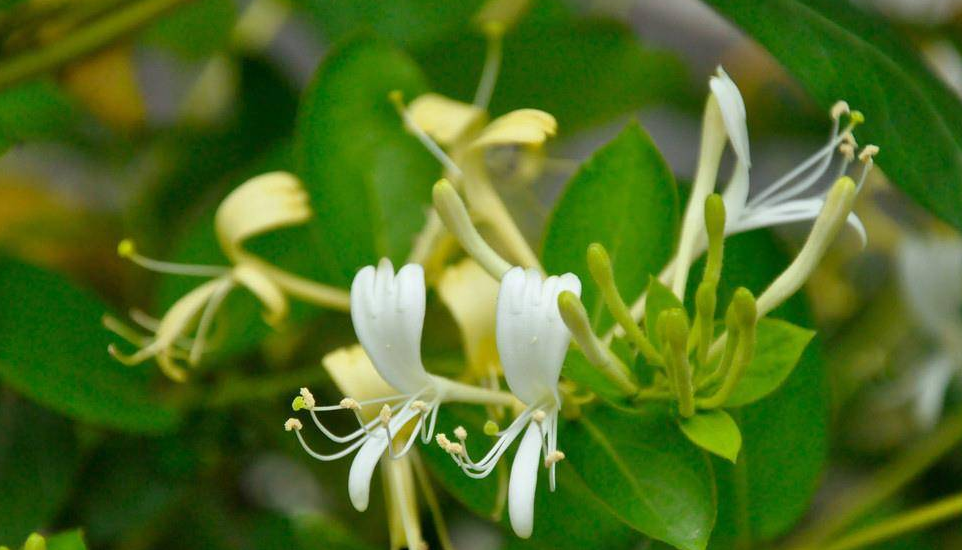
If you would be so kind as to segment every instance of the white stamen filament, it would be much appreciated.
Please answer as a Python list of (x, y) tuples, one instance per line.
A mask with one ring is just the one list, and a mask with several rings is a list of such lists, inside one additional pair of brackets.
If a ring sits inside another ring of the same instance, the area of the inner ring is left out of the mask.
[(459, 180), (463, 177), (463, 171), (443, 149), (440, 145), (436, 142), (421, 128), (417, 125), (411, 117), (407, 109), (399, 92), (395, 91), (389, 95), (390, 99), (398, 112), (405, 126), (442, 165), (452, 178)]

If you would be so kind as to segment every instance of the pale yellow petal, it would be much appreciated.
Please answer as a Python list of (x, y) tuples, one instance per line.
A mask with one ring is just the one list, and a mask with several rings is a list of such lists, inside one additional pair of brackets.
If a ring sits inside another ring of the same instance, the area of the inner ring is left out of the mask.
[(470, 259), (466, 259), (446, 269), (438, 280), (437, 287), (438, 294), (451, 313), (459, 327), (469, 363), (477, 374), (487, 374), (489, 366), (497, 363), (497, 355), (495, 335), (495, 317), (497, 298), (499, 289), (498, 282), (474, 261)]
[(236, 262), (243, 253), (241, 246), (242, 242), (250, 237), (283, 227), (304, 223), (310, 218), (311, 212), (308, 196), (295, 176), (286, 172), (271, 172), (253, 178), (244, 183), (228, 195), (220, 205), (215, 216), (215, 224), (218, 237), (224, 251), (231, 260)]
[(520, 109), (506, 114), (494, 120), (484, 129), (482, 133), (471, 145), (471, 149), (479, 149), (501, 145), (515, 145), (538, 146), (542, 144), (550, 137), (554, 136), (557, 131), (557, 124), (555, 118), (547, 112), (534, 109)]
[[(359, 401), (383, 398), (398, 394), (377, 372), (372, 363), (360, 345), (356, 344), (351, 346), (340, 348), (322, 357), (322, 364), (339, 389), (344, 395)], [(381, 407), (380, 403), (362, 408), (362, 416), (367, 419), (376, 417)]]
[(273, 326), (278, 324), (285, 319), (289, 311), (288, 300), (280, 287), (265, 273), (258, 269), (255, 264), (247, 263), (241, 263), (231, 271), (235, 281), (249, 290), (260, 300), (266, 309), (264, 316), (265, 322)]
[(487, 112), (473, 105), (456, 101), (434, 93), (429, 93), (420, 96), (411, 102), (407, 108), (408, 115), (413, 123), (443, 146), (454, 146), (473, 137), (487, 122)]

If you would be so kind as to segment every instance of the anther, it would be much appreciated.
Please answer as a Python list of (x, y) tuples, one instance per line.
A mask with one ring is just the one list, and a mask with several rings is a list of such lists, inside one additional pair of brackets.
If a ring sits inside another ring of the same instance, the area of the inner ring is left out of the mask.
[(305, 387), (300, 388), (300, 396), (302, 397), (303, 403), (305, 408), (311, 409), (315, 407), (316, 403), (315, 399), (311, 392)]
[(340, 401), (339, 406), (344, 409), (356, 410), (360, 410), (361, 407), (357, 401), (351, 398), (346, 397)]
[(440, 448), (448, 453), (452, 444), (444, 433), (438, 433), (435, 438), (436, 441)]
[(449, 454), (454, 455), (464, 455), (463, 445), (456, 443), (451, 443), (446, 450)]
[(424, 413), (428, 412), (430, 408), (427, 403), (421, 400), (415, 400), (410, 404), (410, 409), (416, 412)]
[(284, 429), (287, 431), (300, 431), (303, 427), (301, 421), (295, 418), (289, 418), (284, 425)]
[(386, 403), (382, 408), (379, 414), (379, 418), (381, 425), (387, 427), (391, 419), (392, 415), (391, 407)]
[(554, 465), (566, 458), (565, 454), (559, 450), (555, 450), (548, 454), (545, 458), (544, 463), (546, 468), (549, 468)]
[(852, 110), (850, 114), (851, 123), (856, 125), (864, 122), (865, 120), (864, 114), (860, 111), (856, 110)]
[(483, 431), (484, 434), (490, 436), (496, 436), (500, 429), (497, 423), (491, 420), (489, 420), (484, 424)]
[(540, 423), (544, 421), (546, 417), (546, 413), (542, 410), (536, 410), (532, 415), (533, 420), (536, 422)]
[(854, 160), (855, 156), (855, 147), (851, 144), (846, 142), (839, 145), (838, 150), (844, 157), (848, 161)]
[(467, 437), (467, 431), (463, 426), (459, 426), (454, 430), (454, 434), (457, 439), (463, 442)]
[(843, 116), (850, 113), (850, 108), (848, 103), (844, 100), (840, 100), (835, 103), (832, 107), (830, 111), (832, 118), (836, 120), (840, 119)]
[(870, 161), (879, 151), (879, 147), (873, 144), (869, 144), (864, 147), (858, 156), (859, 160), (864, 163)]

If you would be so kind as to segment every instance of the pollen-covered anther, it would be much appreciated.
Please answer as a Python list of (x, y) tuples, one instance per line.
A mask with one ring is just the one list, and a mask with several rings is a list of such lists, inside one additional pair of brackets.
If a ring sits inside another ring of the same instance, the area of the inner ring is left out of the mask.
[(546, 417), (546, 413), (542, 410), (536, 410), (532, 415), (532, 419), (536, 422), (540, 423), (544, 421)]
[(310, 409), (314, 408), (316, 404), (315, 398), (308, 388), (302, 387), (300, 390), (300, 395), (303, 400), (304, 407)]
[(873, 144), (869, 144), (864, 147), (858, 156), (859, 160), (864, 163), (868, 162), (880, 151), (879, 147)]
[(379, 413), (379, 420), (382, 426), (386, 427), (389, 425), (392, 415), (391, 407), (387, 404), (385, 404)]
[(437, 443), (442, 450), (448, 452), (452, 444), (448, 437), (443, 433), (438, 433), (435, 438)]
[(838, 150), (840, 154), (842, 154), (847, 161), (852, 161), (855, 157), (855, 147), (850, 143), (845, 142), (839, 145)]
[(547, 469), (554, 465), (566, 458), (565, 454), (559, 450), (555, 450), (548, 454), (545, 458), (544, 462)]
[(835, 103), (832, 107), (830, 111), (831, 117), (837, 120), (851, 112), (849, 105), (846, 101), (840, 100)]
[(426, 413), (430, 410), (430, 406), (425, 402), (421, 400), (414, 400), (410, 405), (410, 409), (415, 412)]
[(452, 455), (459, 456), (464, 454), (464, 448), (462, 444), (456, 443), (451, 443), (445, 450)]
[(346, 397), (340, 401), (339, 406), (344, 409), (355, 410), (360, 410), (360, 404), (356, 400), (351, 398)]
[(467, 437), (467, 433), (466, 429), (462, 426), (458, 426), (453, 432), (455, 436), (458, 440), (463, 442)]
[(295, 418), (289, 418), (284, 425), (284, 429), (287, 431), (300, 431), (303, 427), (301, 421)]

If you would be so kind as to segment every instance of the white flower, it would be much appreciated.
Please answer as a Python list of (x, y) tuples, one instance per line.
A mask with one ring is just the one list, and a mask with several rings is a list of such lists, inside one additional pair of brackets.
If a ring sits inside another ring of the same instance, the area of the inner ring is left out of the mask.
[[(423, 267), (415, 264), (404, 265), (396, 274), (389, 259), (383, 259), (377, 267), (367, 266), (356, 275), (351, 288), (351, 314), (357, 336), (379, 377), (376, 381), (358, 385), (354, 391), (370, 394), (370, 384), (383, 386), (382, 378), (394, 392), (377, 391), (372, 399), (347, 397), (338, 405), (308, 407), (302, 396), (295, 403), (295, 410), (308, 409), (318, 429), (333, 442), (348, 446), (329, 456), (312, 451), (298, 430), (297, 436), (305, 450), (315, 458), (325, 461), (338, 459), (358, 450), (349, 474), (349, 495), (355, 508), (363, 512), (368, 506), (371, 477), (378, 462), (386, 452), (394, 459), (402, 458), (410, 451), (419, 434), (423, 443), (429, 442), (433, 434), (439, 406), (443, 401), (454, 400), (477, 403), (507, 405), (514, 401), (510, 395), (456, 383), (428, 373), (422, 363), (420, 347), (425, 311), (425, 287)], [(356, 413), (360, 428), (346, 435), (340, 436), (333, 433), (322, 423), (316, 413), (348, 409)], [(381, 405), (378, 415), (361, 415), (362, 408)], [(404, 430), (411, 428), (404, 441), (395, 442), (395, 437)], [(345, 389), (351, 389), (345, 384), (338, 384)]]
[(962, 369), (962, 241), (957, 237), (936, 237), (924, 239), (910, 236), (905, 238), (898, 248), (897, 257), (900, 281), (907, 304), (919, 326), (937, 345), (937, 349), (915, 367), (909, 370), (894, 392), (896, 401), (913, 400), (916, 419), (923, 428), (933, 428), (941, 415), (946, 392), (952, 381)]
[[(720, 66), (716, 75), (710, 79), (710, 88), (717, 101), (726, 132), (736, 156), (736, 165), (731, 179), (723, 194), (726, 208), (726, 234), (730, 235), (760, 228), (816, 219), (824, 202), (827, 187), (813, 194), (811, 190), (828, 172), (837, 151), (841, 150), (840, 159), (833, 181), (845, 174), (854, 156), (854, 142), (851, 131), (860, 120), (860, 114), (850, 112), (847, 105), (840, 101), (832, 110), (833, 125), (828, 142), (819, 150), (774, 182), (753, 189), (750, 183), (751, 159), (744, 101), (736, 85)], [(872, 158), (879, 148), (868, 145), (859, 157), (866, 164), (857, 183), (860, 189), (872, 164)], [(866, 237), (862, 222), (851, 213), (847, 222), (857, 231), (864, 244)], [(840, 124), (842, 116), (849, 116), (849, 122), (843, 130)]]
[(558, 413), (562, 401), (557, 389), (560, 372), (570, 340), (570, 333), (561, 318), (557, 303), (558, 295), (565, 290), (580, 296), (581, 282), (575, 275), (569, 273), (544, 279), (538, 270), (514, 267), (503, 276), (498, 298), (496, 326), (497, 345), (507, 382), (513, 393), (526, 404), (526, 408), (500, 436), (490, 451), (480, 461), (469, 458), (465, 438), (459, 437), (460, 443), (452, 443), (439, 433), (438, 441), (470, 477), (483, 478), (490, 474), (513, 441), (524, 431), (511, 471), (508, 498), (510, 522), (515, 532), (524, 539), (530, 536), (533, 528), (534, 502), (539, 460), (543, 456), (545, 465), (549, 470), (550, 488), (555, 489), (555, 466), (564, 456), (557, 448)]

